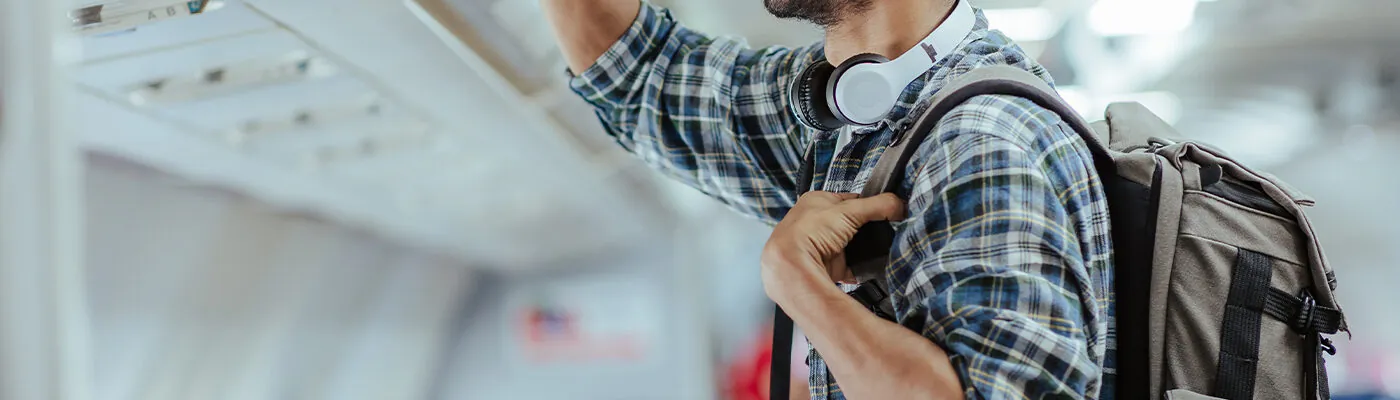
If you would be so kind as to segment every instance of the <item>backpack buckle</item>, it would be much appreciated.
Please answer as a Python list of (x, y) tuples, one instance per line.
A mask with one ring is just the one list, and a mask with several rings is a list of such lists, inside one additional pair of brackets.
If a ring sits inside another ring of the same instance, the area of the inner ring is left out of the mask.
[(858, 286), (857, 289), (848, 294), (855, 299), (864, 307), (881, 318), (892, 321), (894, 320), (894, 316), (889, 314), (881, 305), (887, 301), (887, 296), (877, 282), (867, 281)]
[(1301, 306), (1292, 328), (1297, 332), (1304, 333), (1312, 332), (1315, 320), (1317, 308), (1317, 304), (1315, 299), (1305, 288), (1300, 294)]
[(1321, 337), (1319, 334), (1319, 348), (1324, 351), (1329, 355), (1335, 355), (1337, 351), (1336, 347), (1331, 340), (1325, 337)]

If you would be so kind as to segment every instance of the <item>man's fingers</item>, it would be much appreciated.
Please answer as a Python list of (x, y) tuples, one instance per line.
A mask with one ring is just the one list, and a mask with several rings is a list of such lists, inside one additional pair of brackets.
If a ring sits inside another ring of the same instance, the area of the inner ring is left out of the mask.
[(859, 198), (860, 194), (858, 193), (834, 193), (839, 199), (844, 201)]
[(820, 191), (810, 191), (801, 195), (799, 202), (803, 199), (811, 199), (832, 200), (841, 201), (859, 198), (859, 193), (843, 193)]
[(821, 191), (810, 191), (801, 195), (798, 200), (795, 209), (823, 209), (836, 206), (845, 201), (860, 197), (858, 193), (841, 193)]
[(894, 194), (884, 193), (873, 197), (852, 199), (842, 202), (839, 207), (842, 214), (852, 217), (861, 225), (871, 221), (896, 221), (904, 219), (904, 201)]

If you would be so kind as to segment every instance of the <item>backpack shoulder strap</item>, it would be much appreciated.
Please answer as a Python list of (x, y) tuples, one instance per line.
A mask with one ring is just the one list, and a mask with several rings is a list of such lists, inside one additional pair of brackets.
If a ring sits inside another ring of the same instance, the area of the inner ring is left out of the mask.
[[(869, 197), (898, 189), (906, 165), (928, 134), (934, 130), (940, 120), (955, 107), (978, 95), (1008, 95), (1027, 99), (1057, 114), (1075, 130), (1088, 145), (1099, 168), (1112, 167), (1112, 159), (1094, 130), (1039, 77), (1027, 71), (1002, 65), (974, 69), (954, 79), (935, 94), (930, 105), (911, 129), (898, 133), (881, 157), (861, 193), (861, 197)], [(887, 264), (888, 251), (893, 240), (893, 230), (887, 222), (873, 222), (862, 226), (845, 250), (848, 266), (864, 284), (852, 294), (864, 305), (884, 318), (893, 320), (894, 310), (887, 298), (888, 292), (879, 276)], [(770, 368), (770, 399), (784, 399), (788, 397), (789, 361), (792, 343), (793, 323), (780, 307), (775, 306), (772, 356)], [(810, 188), (814, 173), (814, 152), (810, 146), (804, 155), (803, 168), (799, 171), (797, 194), (802, 194)]]
[(974, 97), (982, 95), (1005, 95), (1023, 98), (1057, 114), (1076, 131), (1087, 144), (1099, 168), (1112, 165), (1112, 159), (1107, 149), (1095, 132), (1045, 81), (1033, 73), (1006, 64), (976, 68), (954, 79), (936, 93), (927, 109), (910, 129), (903, 132), (896, 132), (895, 138), (882, 155), (862, 191), (861, 197), (868, 197), (896, 190), (901, 183), (905, 166), (917, 150), (919, 145), (952, 109)]

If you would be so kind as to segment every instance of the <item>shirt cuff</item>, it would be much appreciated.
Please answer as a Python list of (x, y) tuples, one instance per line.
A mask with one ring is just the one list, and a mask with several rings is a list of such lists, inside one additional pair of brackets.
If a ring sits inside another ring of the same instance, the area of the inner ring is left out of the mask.
[(633, 71), (644, 67), (639, 58), (651, 54), (655, 48), (663, 44), (672, 19), (668, 10), (643, 1), (639, 13), (625, 33), (587, 69), (576, 76), (571, 69), (565, 68), (569, 78), (569, 86), (574, 92), (590, 101), (603, 97), (628, 81), (628, 77)]

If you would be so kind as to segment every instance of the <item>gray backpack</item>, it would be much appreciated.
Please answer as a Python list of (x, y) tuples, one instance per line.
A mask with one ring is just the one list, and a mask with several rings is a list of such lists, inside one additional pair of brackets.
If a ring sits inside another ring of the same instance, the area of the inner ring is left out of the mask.
[[(1136, 102), (1109, 105), (1105, 121), (1087, 125), (1040, 77), (1008, 65), (974, 69), (939, 91), (925, 114), (884, 152), (862, 193), (864, 197), (898, 190), (904, 167), (921, 142), (950, 109), (977, 95), (1008, 95), (1030, 100), (1056, 113), (1076, 130), (1091, 150), (1108, 198), (1114, 246), (1117, 399), (1325, 399), (1329, 397), (1322, 353), (1336, 353), (1329, 340), (1321, 335), (1346, 330), (1341, 309), (1334, 295), (1336, 281), (1303, 210), (1314, 201), (1271, 175), (1246, 167), (1219, 150), (1201, 142), (1183, 139), (1167, 124)], [(872, 223), (864, 227), (847, 249), (848, 264), (863, 285), (851, 294), (883, 318), (894, 316), (883, 277), (894, 232), (888, 224)], [(802, 179), (810, 187), (810, 158)]]

